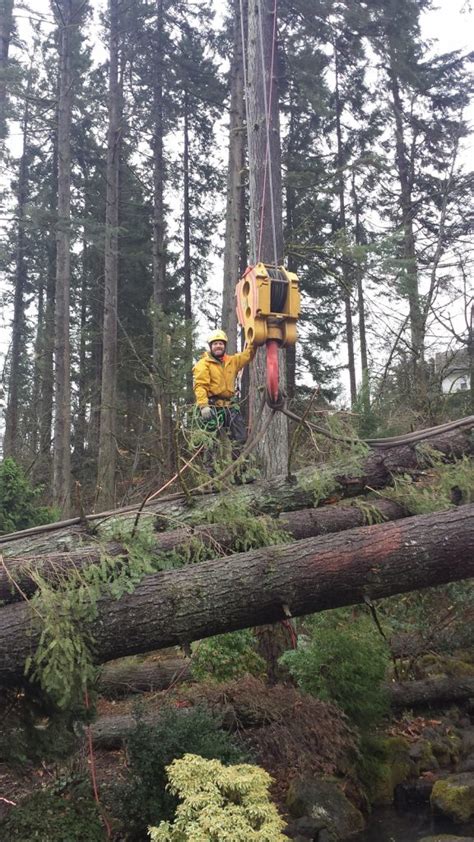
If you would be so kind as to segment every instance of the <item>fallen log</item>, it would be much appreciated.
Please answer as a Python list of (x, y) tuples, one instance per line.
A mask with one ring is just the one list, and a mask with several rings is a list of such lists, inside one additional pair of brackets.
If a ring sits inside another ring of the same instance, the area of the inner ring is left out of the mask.
[[(445, 512), (414, 517), (391, 523), (353, 529), (339, 534), (264, 548), (171, 571), (164, 571), (144, 578), (132, 593), (124, 595), (121, 599), (103, 598), (97, 605), (98, 615), (90, 625), (97, 662), (185, 643), (224, 632), (278, 621), (290, 614), (297, 616), (404, 592), (474, 577), (474, 503)], [(6, 606), (0, 610), (0, 684), (15, 684), (22, 681), (26, 658), (36, 649), (41, 632), (40, 620), (27, 603)]]
[[(466, 701), (474, 697), (474, 676), (461, 679), (440, 679), (423, 681), (403, 682), (387, 685), (387, 689), (391, 706), (397, 710), (421, 707), (441, 707), (447, 704)], [(94, 744), (99, 747), (109, 749), (117, 749), (136, 727), (137, 721), (134, 716), (127, 714), (101, 717), (92, 724), (91, 729)], [(239, 727), (257, 727), (268, 723), (268, 712), (259, 712), (241, 705), (236, 712), (235, 708), (228, 709), (223, 705), (214, 709), (221, 715), (224, 727), (233, 728), (237, 714)], [(145, 713), (142, 721), (151, 726), (159, 720), (160, 710), (153, 710)]]
[(105, 664), (100, 673), (98, 683), (98, 691), (107, 698), (114, 698), (135, 693), (167, 689), (177, 684), (193, 681), (190, 659), (174, 657), (157, 661), (150, 660), (140, 664), (129, 664), (127, 660)]
[[(43, 555), (54, 551), (67, 552), (90, 540), (88, 532), (97, 529), (102, 533), (112, 519), (133, 523), (137, 513), (137, 507), (129, 507), (125, 510), (89, 516), (86, 523), (81, 524), (77, 518), (66, 523), (52, 524), (0, 537), (0, 550), (4, 557), (28, 555)], [(245, 503), (255, 514), (264, 513), (275, 516), (284, 511), (295, 511), (323, 504), (325, 499), (320, 499), (316, 490), (320, 471), (315, 465), (299, 471), (290, 482), (285, 475), (242, 487), (231, 487), (234, 501)], [(334, 476), (334, 495), (341, 499), (354, 497), (365, 493), (369, 490), (382, 488), (391, 483), (394, 474), (417, 471), (424, 466), (424, 459), (419, 448), (421, 441), (370, 451), (357, 470), (342, 471)], [(206, 493), (192, 496), (192, 507), (184, 495), (172, 495), (168, 498), (163, 497), (146, 505), (141, 517), (151, 519), (154, 525), (164, 530), (174, 526), (179, 522), (190, 522), (201, 511), (207, 513), (222, 499), (219, 494)], [(473, 419), (464, 419), (468, 424), (461, 428), (431, 436), (426, 443), (449, 460), (474, 453), (474, 445), (471, 434), (474, 423)]]
[[(69, 571), (79, 571), (94, 564), (98, 564), (105, 553), (112, 558), (127, 558), (127, 551), (124, 545), (112, 540), (103, 546), (97, 544), (62, 553), (57, 552), (46, 555), (4, 558), (0, 564), (0, 602), (7, 603), (21, 600), (25, 596), (29, 596), (37, 590), (37, 573), (46, 581), (55, 584), (59, 583)], [(400, 519), (407, 515), (403, 507), (393, 501), (381, 499), (363, 507), (355, 505), (335, 506), (282, 513), (275, 522), (295, 540), (342, 531), (367, 524), (367, 512), (372, 510), (373, 516), (385, 521)], [(206, 526), (186, 527), (163, 533), (157, 533), (151, 559), (157, 561), (174, 552), (189, 553), (191, 562), (197, 541), (214, 550), (214, 554), (223, 555), (232, 550), (241, 537), (236, 535), (224, 524), (211, 524)]]
[(391, 705), (395, 708), (408, 708), (433, 705), (438, 707), (455, 702), (460, 702), (474, 699), (474, 676), (461, 678), (445, 678), (406, 682), (388, 685), (388, 689)]

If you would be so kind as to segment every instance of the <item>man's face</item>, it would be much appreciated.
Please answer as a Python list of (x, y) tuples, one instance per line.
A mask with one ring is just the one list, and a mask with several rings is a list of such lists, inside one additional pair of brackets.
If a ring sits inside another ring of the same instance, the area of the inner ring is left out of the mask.
[(221, 340), (215, 340), (210, 345), (211, 354), (216, 357), (220, 358), (224, 356), (226, 347), (226, 343)]

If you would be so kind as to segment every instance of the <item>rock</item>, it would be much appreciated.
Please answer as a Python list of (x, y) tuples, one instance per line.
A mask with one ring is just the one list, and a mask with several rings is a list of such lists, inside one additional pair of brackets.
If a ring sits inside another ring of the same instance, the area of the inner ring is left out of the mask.
[(439, 763), (434, 754), (430, 740), (420, 739), (410, 747), (409, 754), (410, 759), (416, 764), (419, 774), (429, 771), (436, 770), (439, 768)]
[(462, 837), (450, 835), (440, 834), (442, 835), (437, 835), (424, 837), (418, 841), (420, 842), (474, 842), (474, 837)]
[(319, 842), (338, 842), (347, 838), (364, 829), (365, 821), (362, 814), (345, 796), (336, 780), (329, 778), (304, 778), (294, 780), (290, 785), (287, 797), (287, 804), (290, 815), (299, 820), (296, 824), (297, 835), (306, 835), (306, 838), (315, 839)]
[(474, 772), (474, 753), (464, 759), (458, 766), (458, 772)]
[(428, 804), (429, 802), (434, 783), (434, 780), (427, 778), (419, 778), (415, 780), (403, 782), (396, 787), (394, 795), (395, 806), (402, 810), (410, 809), (421, 804)]
[(464, 756), (471, 755), (474, 751), (474, 728), (470, 727), (471, 728), (464, 728), (461, 732), (461, 754)]
[(372, 791), (370, 800), (373, 805), (381, 805), (393, 803), (395, 788), (411, 777), (416, 777), (418, 773), (418, 764), (410, 758), (411, 745), (403, 736), (391, 736), (383, 739), (382, 746), (385, 756), (384, 762), (380, 769), (379, 778)]
[(442, 780), (435, 781), (430, 799), (433, 809), (449, 817), (456, 822), (466, 822), (474, 816), (474, 775), (470, 773), (462, 773), (460, 774), (450, 775)]

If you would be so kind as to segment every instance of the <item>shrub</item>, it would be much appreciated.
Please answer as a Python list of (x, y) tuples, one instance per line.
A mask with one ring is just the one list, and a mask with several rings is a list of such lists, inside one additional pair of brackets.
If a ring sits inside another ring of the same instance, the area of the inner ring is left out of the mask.
[(265, 673), (265, 663), (255, 650), (255, 638), (249, 629), (235, 632), (223, 634), (201, 641), (192, 658), (192, 667), (193, 675), (199, 680), (204, 680), (212, 678), (218, 681), (225, 681), (240, 677), (245, 674), (259, 676)]
[(21, 468), (10, 458), (6, 458), (0, 465), (0, 534), (15, 531), (53, 521), (56, 517), (57, 513), (52, 509), (45, 507), (38, 506), (36, 501), (42, 489), (34, 489)]
[(239, 762), (245, 757), (229, 735), (220, 729), (220, 723), (203, 706), (191, 710), (179, 711), (172, 709), (163, 712), (158, 723), (152, 726), (147, 725), (139, 720), (136, 729), (128, 739), (127, 748), (129, 761), (130, 781), (122, 787), (117, 787), (115, 794), (119, 813), (130, 834), (130, 839), (142, 839), (149, 825), (155, 825), (162, 820), (173, 819), (178, 798), (167, 789), (166, 765), (188, 753), (195, 753), (210, 759), (216, 758), (225, 763)]
[(39, 790), (12, 810), (5, 821), (0, 826), (0, 837), (9, 842), (69, 842), (103, 842), (107, 837), (99, 818), (97, 806), (91, 795), (80, 790), (67, 793), (68, 797), (62, 797), (50, 790)]
[(323, 700), (335, 702), (357, 726), (363, 730), (378, 722), (388, 710), (388, 699), (382, 685), (389, 663), (388, 648), (368, 616), (364, 614), (353, 617), (347, 611), (339, 610), (319, 615), (313, 619), (311, 636), (299, 649), (285, 653), (282, 659), (302, 689)]
[(267, 772), (259, 767), (244, 764), (226, 767), (216, 760), (207, 760), (192, 754), (186, 754), (182, 759), (174, 761), (167, 769), (171, 791), (183, 800), (177, 808), (175, 823), (163, 822), (156, 828), (150, 828), (151, 842), (209, 842), (226, 839), (236, 842), (285, 842), (286, 837), (281, 832), (285, 824), (267, 795), (271, 780)]

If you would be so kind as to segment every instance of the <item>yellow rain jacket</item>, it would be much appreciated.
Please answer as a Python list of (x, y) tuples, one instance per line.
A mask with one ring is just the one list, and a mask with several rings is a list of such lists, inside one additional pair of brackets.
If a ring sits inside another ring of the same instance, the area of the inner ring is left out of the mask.
[(209, 352), (205, 352), (193, 368), (194, 382), (194, 389), (197, 405), (201, 407), (208, 405), (210, 398), (214, 406), (228, 406), (235, 392), (235, 382), (237, 373), (249, 363), (255, 356), (256, 348), (249, 346), (243, 352), (230, 355), (225, 354), (221, 361), (214, 358)]

